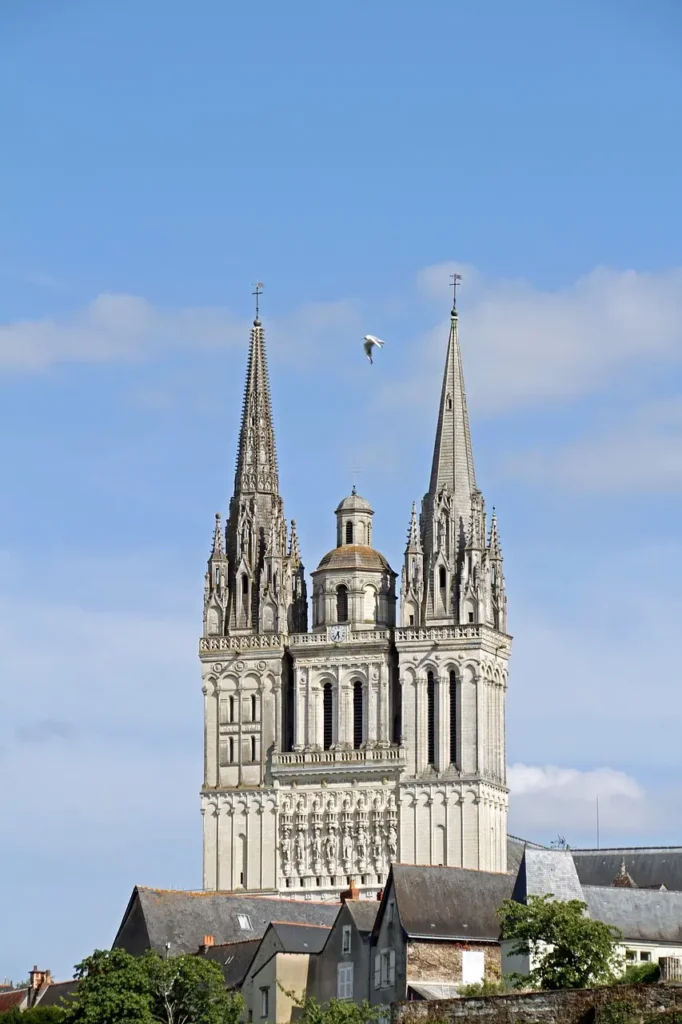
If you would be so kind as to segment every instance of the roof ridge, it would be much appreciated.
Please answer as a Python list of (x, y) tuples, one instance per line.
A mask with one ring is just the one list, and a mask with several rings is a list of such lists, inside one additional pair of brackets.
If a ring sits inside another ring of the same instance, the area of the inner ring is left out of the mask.
[(318, 928), (326, 930), (330, 930), (331, 927), (323, 924), (317, 924), (308, 922), (304, 922), (280, 920), (272, 920), (269, 925), (285, 925), (299, 927), (303, 927)]
[(628, 846), (605, 848), (570, 848), (569, 852), (574, 853), (590, 852), (593, 853), (620, 853), (637, 852), (641, 851), (650, 852), (666, 850), (675, 850), (682, 851), (682, 845), (663, 845), (659, 846)]

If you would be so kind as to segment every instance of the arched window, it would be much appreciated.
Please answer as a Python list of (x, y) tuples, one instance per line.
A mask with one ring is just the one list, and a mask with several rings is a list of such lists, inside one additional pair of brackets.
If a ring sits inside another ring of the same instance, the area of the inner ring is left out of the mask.
[(354, 749), (359, 749), (363, 741), (363, 687), (361, 681), (356, 681), (353, 686), (353, 743)]
[(251, 747), (251, 761), (255, 762), (257, 758), (256, 756), (257, 752), (257, 744), (256, 737), (252, 736), (250, 739)]
[(435, 765), (435, 686), (434, 677), (432, 672), (428, 672), (427, 679), (427, 760), (429, 765)]
[(235, 700), (234, 696), (229, 696), (229, 720), (231, 723), (235, 721)]
[(346, 524), (345, 533), (346, 544), (353, 544), (353, 524), (349, 520)]
[(215, 567), (215, 586), (219, 588), (220, 582), (220, 569), (219, 567)]
[(333, 740), (333, 702), (332, 687), (330, 683), (326, 683), (323, 688), (323, 750), (330, 750)]
[(257, 697), (255, 694), (251, 694), (251, 721), (253, 722), (257, 721)]
[(449, 680), (449, 746), (450, 748), (449, 757), (450, 764), (457, 765), (457, 678), (455, 672), (451, 670)]
[(364, 607), (363, 618), (365, 622), (376, 622), (378, 617), (377, 614), (377, 593), (373, 586), (367, 586), (364, 591)]
[(337, 587), (337, 622), (344, 622), (348, 621), (348, 591), (345, 585), (342, 584)]
[(229, 754), (229, 762), (232, 763), (234, 762), (234, 740), (231, 736), (228, 740)]
[(247, 596), (249, 588), (249, 583), (247, 574), (243, 572), (242, 577), (242, 594)]
[(440, 566), (439, 571), (439, 585), (441, 590), (444, 590), (446, 587), (446, 571), (444, 566)]

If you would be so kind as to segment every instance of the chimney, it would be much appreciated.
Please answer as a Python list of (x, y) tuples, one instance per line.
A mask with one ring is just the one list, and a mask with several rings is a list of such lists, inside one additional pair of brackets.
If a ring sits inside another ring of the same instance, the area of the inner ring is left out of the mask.
[(360, 893), (354, 879), (351, 879), (349, 888), (340, 894), (340, 899), (342, 903), (349, 901), (356, 901), (360, 899)]
[(29, 981), (28, 1004), (30, 1008), (35, 1004), (38, 994), (42, 988), (52, 983), (51, 972), (48, 970), (40, 970), (35, 964), (33, 970), (29, 972)]
[(213, 935), (204, 935), (202, 943), (199, 947), (199, 953), (204, 954), (207, 950), (215, 944), (215, 940)]

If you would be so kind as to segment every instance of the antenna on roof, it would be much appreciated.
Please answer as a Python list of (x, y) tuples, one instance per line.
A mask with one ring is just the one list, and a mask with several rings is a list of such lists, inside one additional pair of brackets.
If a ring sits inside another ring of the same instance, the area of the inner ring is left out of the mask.
[(599, 807), (599, 798), (597, 795), (596, 800), (596, 822), (597, 844), (597, 849), (600, 849), (600, 830)]

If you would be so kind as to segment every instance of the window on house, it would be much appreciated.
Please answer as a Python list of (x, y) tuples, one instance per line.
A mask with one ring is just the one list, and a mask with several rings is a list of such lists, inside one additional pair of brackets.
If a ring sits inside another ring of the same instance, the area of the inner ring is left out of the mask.
[(250, 915), (242, 914), (238, 914), (237, 917), (239, 927), (243, 930), (248, 931), (254, 930), (249, 916)]
[(450, 764), (457, 765), (457, 682), (456, 673), (451, 670), (449, 678), (449, 758)]
[(353, 525), (350, 521), (346, 523), (345, 532), (346, 544), (353, 544)]
[(434, 677), (432, 672), (428, 672), (427, 677), (427, 760), (429, 765), (435, 765), (435, 684)]
[(323, 687), (323, 750), (330, 750), (333, 740), (333, 696), (331, 683), (326, 683)]
[(651, 952), (647, 951), (640, 951), (640, 961), (647, 962), (651, 961), (652, 957)]
[(635, 961), (637, 957), (636, 951), (632, 950), (626, 950), (625, 957), (626, 961)]
[(257, 754), (256, 737), (252, 736), (250, 739), (251, 751), (251, 761), (254, 762), (257, 760)]
[(359, 749), (363, 741), (363, 689), (361, 681), (356, 681), (353, 686), (353, 743), (354, 749)]
[(485, 969), (484, 955), (484, 951), (468, 950), (464, 950), (462, 954), (462, 984), (477, 984), (483, 982)]
[(267, 1018), (269, 1014), (269, 987), (260, 987), (261, 1005), (261, 1018)]
[(352, 931), (351, 926), (343, 926), (342, 933), (342, 954), (349, 954), (351, 951), (351, 935)]
[(337, 587), (336, 595), (337, 613), (337, 622), (348, 622), (348, 591), (345, 585), (342, 584)]
[(382, 951), (375, 956), (374, 983), (375, 990), (390, 987), (395, 984), (395, 951), (392, 949), (382, 950)]
[(354, 965), (351, 963), (340, 963), (337, 968), (337, 999), (350, 1000), (353, 996), (353, 969)]

